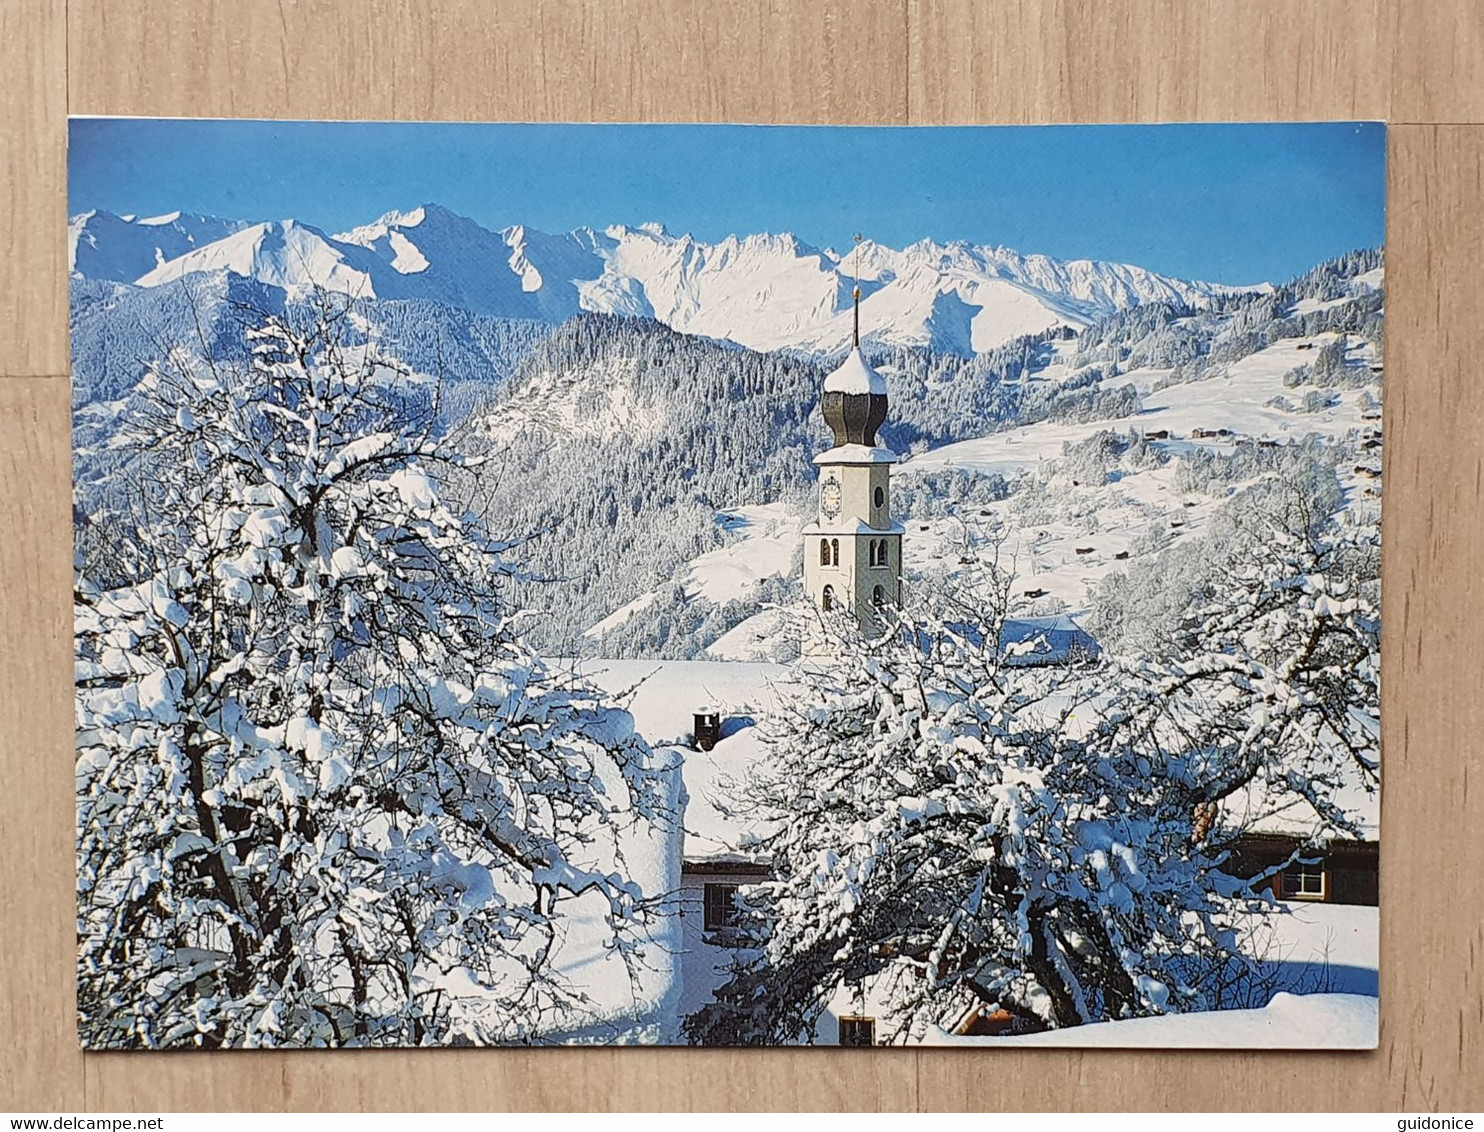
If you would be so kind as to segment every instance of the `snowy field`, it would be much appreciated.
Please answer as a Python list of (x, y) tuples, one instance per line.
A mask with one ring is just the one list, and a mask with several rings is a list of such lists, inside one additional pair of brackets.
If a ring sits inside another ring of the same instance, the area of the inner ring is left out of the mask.
[(1286, 902), (1249, 941), (1248, 952), (1259, 955), (1276, 976), (1278, 988), (1265, 1007), (1135, 1019), (1017, 1037), (985, 1038), (942, 1035), (934, 1040), (945, 1044), (1195, 1048), (1375, 1048), (1379, 1031), (1379, 921), (1378, 908)]
[[(1147, 434), (1166, 429), (1171, 435), (1166, 446), (1176, 453), (1194, 443), (1229, 451), (1237, 437), (1291, 441), (1312, 433), (1334, 437), (1363, 426), (1360, 390), (1340, 391), (1338, 406), (1315, 413), (1295, 412), (1268, 404), (1275, 398), (1295, 399), (1295, 391), (1283, 385), (1283, 374), (1312, 357), (1317, 348), (1338, 337), (1327, 333), (1304, 339), (1284, 339), (1229, 366), (1225, 373), (1152, 391), (1152, 387), (1168, 371), (1136, 370), (1109, 380), (1112, 385), (1133, 384), (1145, 391), (1145, 409), (1134, 418), (1070, 424), (1042, 422), (987, 435), (983, 438), (945, 445), (914, 457), (902, 467), (903, 474), (916, 474), (951, 467), (1008, 475), (1036, 469), (1042, 462), (1060, 456), (1063, 444), (1080, 442), (1101, 429), (1138, 430)], [(1196, 430), (1230, 430), (1231, 437), (1192, 438)], [(1369, 352), (1356, 351), (1355, 363), (1370, 362)]]
[(1249, 941), (1247, 951), (1264, 956), (1264, 965), (1275, 974), (1277, 988), (1264, 1007), (1180, 1014), (1103, 1023), (1020, 1036), (960, 1036), (939, 1031), (929, 1035), (925, 1044), (993, 1048), (1003, 1046), (1045, 1046), (1119, 1048), (1171, 1048), (1372, 1049), (1379, 1036), (1379, 920), (1377, 908), (1290, 902), (1278, 904), (1276, 912)]
[(1222, 1049), (1375, 1049), (1379, 1032), (1379, 1001), (1372, 997), (1343, 994), (1295, 995), (1280, 991), (1265, 1008), (1132, 1019), (1014, 1037), (970, 1037), (938, 1034), (928, 1044), (983, 1047), (1055, 1046), (1060, 1047)]

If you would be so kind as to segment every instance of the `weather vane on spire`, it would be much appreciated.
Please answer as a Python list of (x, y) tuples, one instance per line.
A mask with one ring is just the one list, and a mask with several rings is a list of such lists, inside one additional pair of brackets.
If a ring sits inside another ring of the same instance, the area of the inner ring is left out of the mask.
[[(854, 325), (853, 340), (854, 348), (858, 350), (860, 345), (860, 327), (859, 310), (861, 295), (861, 291), (858, 280), (858, 262), (852, 265), (854, 312)], [(858, 261), (858, 249), (863, 237), (858, 231), (853, 237)]]

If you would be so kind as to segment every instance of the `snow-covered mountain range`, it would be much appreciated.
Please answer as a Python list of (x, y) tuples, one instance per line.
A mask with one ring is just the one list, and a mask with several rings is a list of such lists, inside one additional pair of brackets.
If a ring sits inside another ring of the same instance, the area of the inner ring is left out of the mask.
[(972, 356), (1019, 337), (1064, 326), (1080, 328), (1146, 302), (1173, 301), (1199, 308), (1217, 296), (1251, 289), (1178, 279), (1131, 265), (1027, 255), (1007, 248), (925, 240), (899, 250), (865, 240), (846, 255), (812, 247), (790, 234), (756, 234), (709, 243), (652, 224), (550, 234), (517, 224), (495, 232), (433, 203), (333, 235), (292, 219), (255, 223), (181, 214), (139, 219), (95, 211), (74, 217), (69, 227), (71, 268), (75, 277), (154, 287), (197, 273), (238, 275), (297, 294), (315, 285), (375, 299), (427, 299), (480, 314), (558, 324), (581, 312), (650, 317), (684, 333), (729, 340), (756, 350), (791, 348), (830, 353), (847, 344), (852, 332), (852, 289), (862, 287), (861, 322), (869, 341)]
[(178, 212), (144, 218), (131, 215), (120, 216), (104, 211), (89, 211), (71, 218), (69, 225), (69, 269), (75, 277), (132, 283), (161, 265), (226, 237), (246, 226), (240, 222)]

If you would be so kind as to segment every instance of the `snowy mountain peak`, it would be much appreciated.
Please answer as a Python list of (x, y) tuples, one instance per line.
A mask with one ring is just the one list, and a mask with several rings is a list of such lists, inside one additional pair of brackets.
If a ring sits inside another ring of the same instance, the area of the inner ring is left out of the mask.
[(1130, 265), (1087, 260), (1062, 261), (996, 246), (922, 239), (899, 250), (865, 239), (844, 256), (812, 246), (791, 232), (737, 234), (712, 243), (672, 232), (657, 221), (551, 234), (519, 223), (494, 231), (430, 201), (332, 236), (293, 220), (253, 225), (174, 213), (135, 222), (96, 211), (72, 219), (73, 270), (81, 276), (154, 286), (196, 271), (229, 271), (296, 292), (314, 284), (381, 298), (429, 299), (482, 314), (559, 323), (582, 311), (654, 318), (682, 332), (728, 340), (759, 350), (790, 348), (834, 354), (849, 346), (853, 330), (851, 290), (862, 286), (861, 329), (870, 341), (972, 355), (1022, 336), (1061, 327), (1077, 328), (1144, 302), (1175, 302), (1196, 307), (1235, 288), (1177, 279)]
[(165, 262), (228, 236), (246, 226), (244, 222), (176, 211), (140, 220), (135, 214), (117, 215), (104, 210), (89, 210), (69, 219), (69, 271), (84, 278), (130, 283)]
[(492, 234), (473, 221), (434, 203), (428, 202), (407, 210), (391, 210), (372, 222), (335, 235), (336, 240), (372, 248), (388, 239), (393, 232), (400, 231), (410, 238), (414, 229), (424, 229), (425, 238), (435, 229), (473, 230), (487, 237)]
[(342, 244), (311, 226), (289, 219), (255, 224), (161, 264), (135, 280), (142, 287), (156, 286), (200, 272), (229, 272), (278, 287), (298, 296), (317, 286), (373, 299), (378, 295), (364, 252), (353, 245)]

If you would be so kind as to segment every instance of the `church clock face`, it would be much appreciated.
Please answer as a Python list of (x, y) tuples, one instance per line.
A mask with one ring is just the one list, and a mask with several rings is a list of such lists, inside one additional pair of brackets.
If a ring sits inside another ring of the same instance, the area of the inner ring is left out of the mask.
[(824, 481), (821, 487), (820, 501), (822, 514), (827, 518), (834, 519), (840, 514), (842, 506), (842, 491), (840, 483), (837, 478), (829, 478)]

